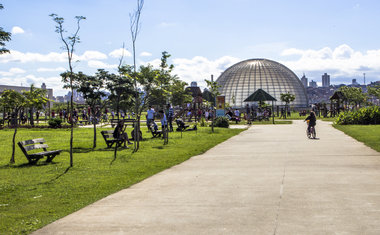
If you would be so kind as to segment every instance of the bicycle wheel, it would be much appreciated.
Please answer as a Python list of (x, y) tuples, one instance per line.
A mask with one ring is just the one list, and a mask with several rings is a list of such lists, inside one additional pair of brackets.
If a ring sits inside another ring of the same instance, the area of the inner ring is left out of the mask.
[(311, 134), (308, 128), (307, 127), (306, 134), (307, 132), (307, 137), (310, 138), (311, 138)]

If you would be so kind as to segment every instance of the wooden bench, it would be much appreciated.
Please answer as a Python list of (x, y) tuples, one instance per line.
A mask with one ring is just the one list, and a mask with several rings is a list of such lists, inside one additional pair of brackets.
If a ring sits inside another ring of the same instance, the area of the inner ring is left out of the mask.
[(107, 148), (111, 148), (116, 142), (117, 147), (121, 146), (124, 142), (124, 140), (120, 139), (115, 139), (113, 136), (114, 130), (109, 130), (107, 131), (101, 131), (101, 133), (107, 145)]
[(88, 125), (89, 121), (87, 120), (80, 120), (78, 121), (80, 125)]
[(153, 138), (160, 137), (161, 137), (162, 133), (162, 130), (157, 130), (156, 131), (154, 122), (151, 122), (149, 125), (149, 129), (152, 134)]
[[(38, 160), (46, 156), (47, 157), (46, 162), (51, 162), (54, 158), (56, 156), (60, 154), (62, 150), (59, 150), (47, 151), (48, 145), (43, 143), (46, 141), (42, 138), (37, 138), (39, 139), (35, 139), (23, 141), (18, 142), (18, 145), (28, 160), (30, 164), (34, 164), (38, 162)], [(37, 149), (43, 149), (43, 151), (42, 152), (38, 152), (28, 153), (30, 151), (35, 150)]]
[(126, 124), (131, 123), (133, 124), (137, 121), (134, 119), (110, 119), (110, 123), (112, 128), (114, 128), (120, 120), (124, 120), (124, 125), (128, 125)]

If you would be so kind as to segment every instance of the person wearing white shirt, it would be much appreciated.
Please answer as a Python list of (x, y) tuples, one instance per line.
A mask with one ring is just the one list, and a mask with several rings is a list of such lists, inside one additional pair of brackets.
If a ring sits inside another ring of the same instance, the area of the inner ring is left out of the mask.
[(147, 111), (147, 126), (149, 126), (149, 125), (153, 120), (154, 122), (154, 117), (155, 111), (150, 105), (149, 108)]

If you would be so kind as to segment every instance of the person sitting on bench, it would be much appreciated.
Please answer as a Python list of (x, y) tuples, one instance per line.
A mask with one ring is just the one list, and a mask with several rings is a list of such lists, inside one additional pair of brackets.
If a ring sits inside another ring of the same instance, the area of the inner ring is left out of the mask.
[(128, 135), (125, 131), (126, 127), (124, 124), (124, 120), (119, 120), (119, 121), (113, 133), (113, 137), (116, 139), (118, 139), (123, 140), (124, 146), (125, 148), (126, 146), (126, 142), (128, 142), (128, 144), (132, 144), (129, 140)]
[(189, 125), (186, 125), (183, 121), (183, 120), (179, 118), (179, 119), (176, 120), (176, 123), (178, 127), (177, 127), (176, 131), (182, 131), (186, 130), (187, 127), (188, 129)]

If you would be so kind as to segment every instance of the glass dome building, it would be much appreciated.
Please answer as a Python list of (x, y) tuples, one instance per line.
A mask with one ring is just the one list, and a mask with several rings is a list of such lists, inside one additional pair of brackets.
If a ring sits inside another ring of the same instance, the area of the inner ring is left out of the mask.
[(285, 66), (277, 62), (266, 59), (250, 59), (238, 63), (230, 67), (221, 74), (217, 80), (217, 82), (220, 86), (219, 90), (221, 95), (225, 95), (225, 100), (233, 107), (243, 107), (247, 104), (243, 101), (258, 89), (262, 89), (277, 99), (275, 105), (286, 105), (280, 99), (280, 94), (288, 92), (295, 95), (295, 100), (289, 105), (295, 107), (308, 107), (308, 101), (306, 91), (296, 74)]

